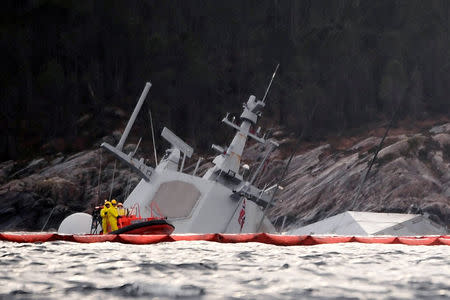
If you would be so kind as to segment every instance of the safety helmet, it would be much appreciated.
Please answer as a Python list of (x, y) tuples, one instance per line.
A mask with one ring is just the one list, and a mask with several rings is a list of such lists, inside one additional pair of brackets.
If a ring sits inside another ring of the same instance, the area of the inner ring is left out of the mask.
[(111, 203), (112, 205), (116, 205), (117, 203), (118, 202), (114, 199), (112, 199)]
[(107, 201), (106, 201), (104, 205), (106, 206), (108, 206), (106, 205), (111, 206), (111, 202)]
[(120, 202), (116, 205), (122, 207), (124, 205)]

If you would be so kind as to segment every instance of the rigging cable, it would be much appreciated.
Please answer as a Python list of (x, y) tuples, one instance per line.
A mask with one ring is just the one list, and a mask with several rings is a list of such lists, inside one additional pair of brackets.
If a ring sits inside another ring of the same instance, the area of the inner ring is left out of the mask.
[(300, 136), (295, 146), (292, 151), (287, 163), (279, 180), (276, 185), (274, 192), (272, 194), (271, 198), (265, 208), (259, 224), (257, 228), (257, 231), (259, 231), (264, 220), (264, 218), (268, 209), (272, 202), (276, 194), (279, 189), (280, 183), (285, 179), (283, 178), (287, 175), (287, 171), (290, 164), (295, 154), (295, 149), (299, 146), (307, 131), (311, 125), (313, 119), (317, 108), (319, 103), (317, 102), (316, 102), (313, 108), (309, 118), (306, 124), (303, 128)]
[(153, 125), (152, 116), (150, 108), (148, 109), (149, 113), (151, 126), (151, 130), (153, 143), (153, 147), (155, 159), (155, 168), (158, 164), (158, 162), (156, 148), (155, 140), (154, 129)]
[(102, 154), (103, 150), (101, 148), (100, 150), (100, 154), (99, 152), (100, 158), (99, 170), (98, 185), (98, 201), (99, 205), (101, 203), (100, 199), (101, 183), (102, 164)]
[(131, 179), (130, 181), (132, 172), (131, 168), (129, 168), (130, 172), (130, 173), (127, 180), (127, 185), (125, 195), (125, 199), (127, 199), (130, 193), (131, 183)]
[[(412, 85), (410, 85), (402, 98), (398, 103), (396, 108), (394, 112), (382, 138), (376, 150), (367, 170), (362, 179), (354, 196), (351, 205), (347, 209), (352, 209), (356, 203), (360, 196), (362, 188), (364, 185), (368, 177), (372, 167), (377, 157), (379, 152), (382, 148), (385, 139), (387, 135), (394, 123), (397, 117), (400, 108), (409, 94), (409, 91)], [(342, 221), (343, 216), (344, 218), (343, 212), (340, 220), (336, 224), (336, 226), (331, 230), (333, 234), (339, 226)]]
[(117, 160), (115, 158), (114, 165), (113, 175), (112, 179), (110, 192), (109, 199), (110, 200), (111, 200), (114, 184), (115, 175), (116, 169)]
[(363, 178), (353, 199), (351, 207), (353, 207), (358, 199), (361, 193), (362, 188), (368, 177), (372, 167), (377, 157), (380, 150), (382, 149), (383, 143), (388, 133), (393, 125), (395, 120), (396, 120), (399, 110), (406, 98), (406, 94), (407, 96), (409, 88), (405, 93), (405, 95), (402, 99), (397, 105), (396, 110), (395, 110), (383, 136), (376, 150), (367, 170)]
[(44, 225), (41, 230), (42, 233), (43, 231), (50, 219), (50, 218), (52, 215), (56, 207), (57, 206), (54, 206), (51, 211)]

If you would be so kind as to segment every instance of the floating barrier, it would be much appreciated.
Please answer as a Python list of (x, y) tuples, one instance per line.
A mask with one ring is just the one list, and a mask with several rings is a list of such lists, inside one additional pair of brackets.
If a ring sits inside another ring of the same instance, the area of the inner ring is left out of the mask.
[(396, 244), (400, 243), (397, 238), (398, 237), (373, 237), (375, 236), (368, 237), (363, 236), (365, 237), (360, 236), (362, 237), (353, 237), (355, 238), (355, 242), (364, 243), (373, 243), (392, 244)]
[(174, 241), (171, 237), (170, 235), (139, 235), (125, 234), (121, 234), (119, 235), (118, 236), (118, 241), (122, 243), (135, 244), (152, 244), (164, 242), (172, 242)]
[(191, 241), (205, 241), (223, 243), (245, 243), (252, 242), (269, 244), (283, 246), (290, 246), (301, 245), (306, 246), (324, 244), (347, 243), (351, 242), (362, 243), (385, 244), (422, 245), (450, 245), (450, 236), (421, 236), (417, 237), (413, 236), (398, 237), (390, 236), (313, 236), (307, 235), (303, 236), (285, 235), (269, 234), (265, 233), (251, 234), (221, 234), (217, 233), (213, 234), (175, 235), (133, 235), (129, 234), (109, 235), (62, 235), (54, 233), (28, 233), (24, 234), (16, 233), (0, 233), (0, 240), (21, 243), (39, 243), (55, 241), (65, 241), (82, 243), (116, 242), (130, 244), (154, 244), (164, 242)]
[[(80, 243), (88, 243), (107, 242), (113, 242), (117, 241), (117, 235), (72, 235), (72, 240), (68, 239), (70, 241), (72, 241)], [(69, 235), (61, 235), (59, 236), (66, 237), (71, 236)]]
[(351, 237), (347, 236), (311, 236), (309, 237), (313, 240), (311, 244), (311, 245), (320, 244), (327, 244), (342, 243), (346, 243), (351, 242), (355, 239), (354, 238), (352, 235)]
[(59, 239), (59, 235), (54, 233), (47, 233), (25, 234), (16, 234), (0, 233), (0, 240), (2, 240), (21, 243), (28, 243), (45, 242), (50, 241), (57, 240)]
[(444, 237), (446, 236), (442, 237), (441, 237), (438, 239), (441, 244), (446, 245), (450, 245), (450, 236)]
[(398, 237), (398, 239), (401, 244), (410, 245), (441, 245), (440, 240), (439, 242), (439, 237), (435, 236), (436, 237)]
[(195, 235), (171, 235), (172, 239), (175, 241), (212, 241), (217, 242), (218, 240), (218, 234), (199, 234)]

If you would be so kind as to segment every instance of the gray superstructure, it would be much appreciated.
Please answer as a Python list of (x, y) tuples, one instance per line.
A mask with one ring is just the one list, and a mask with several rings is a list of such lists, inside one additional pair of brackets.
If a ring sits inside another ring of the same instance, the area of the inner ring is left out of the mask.
[[(274, 227), (264, 214), (264, 210), (270, 203), (272, 199), (272, 194), (278, 186), (262, 190), (252, 184), (261, 168), (257, 168), (249, 181), (244, 179), (241, 164), (241, 159), (248, 137), (260, 143), (269, 144), (272, 150), (278, 147), (277, 143), (259, 135), (259, 130), (253, 131), (265, 105), (265, 95), (263, 100), (257, 100), (255, 96), (251, 95), (243, 106), (239, 124), (227, 114), (222, 122), (234, 129), (236, 133), (229, 146), (225, 148), (213, 144), (211, 148), (219, 153), (213, 160), (214, 166), (207, 170), (202, 177), (196, 175), (198, 164), (192, 175), (183, 172), (186, 157), (192, 157), (193, 149), (168, 129), (164, 128), (162, 135), (171, 145), (158, 165), (154, 168), (145, 164), (143, 159), (134, 158), (134, 153), (125, 154), (122, 150), (127, 137), (151, 85), (147, 83), (119, 142), (115, 147), (105, 142), (101, 146), (133, 169), (142, 178), (140, 182), (123, 203), (126, 208), (138, 207), (143, 218), (160, 214), (167, 218), (168, 222), (175, 226), (175, 233), (230, 233), (275, 232)], [(70, 216), (64, 222), (76, 227), (77, 218)]]

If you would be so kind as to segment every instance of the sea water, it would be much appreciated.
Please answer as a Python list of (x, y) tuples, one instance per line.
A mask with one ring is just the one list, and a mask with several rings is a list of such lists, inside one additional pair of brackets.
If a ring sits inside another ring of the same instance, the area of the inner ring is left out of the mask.
[(10, 242), (0, 242), (0, 298), (41, 299), (116, 299), (130, 298), (143, 299), (336, 299), (450, 299), (450, 246), (417, 246), (351, 243), (308, 246), (277, 246), (257, 243), (225, 244), (204, 241), (163, 243), (150, 245), (131, 245), (116, 243), (81, 244), (69, 242), (57, 241), (37, 244), (21, 244)]

